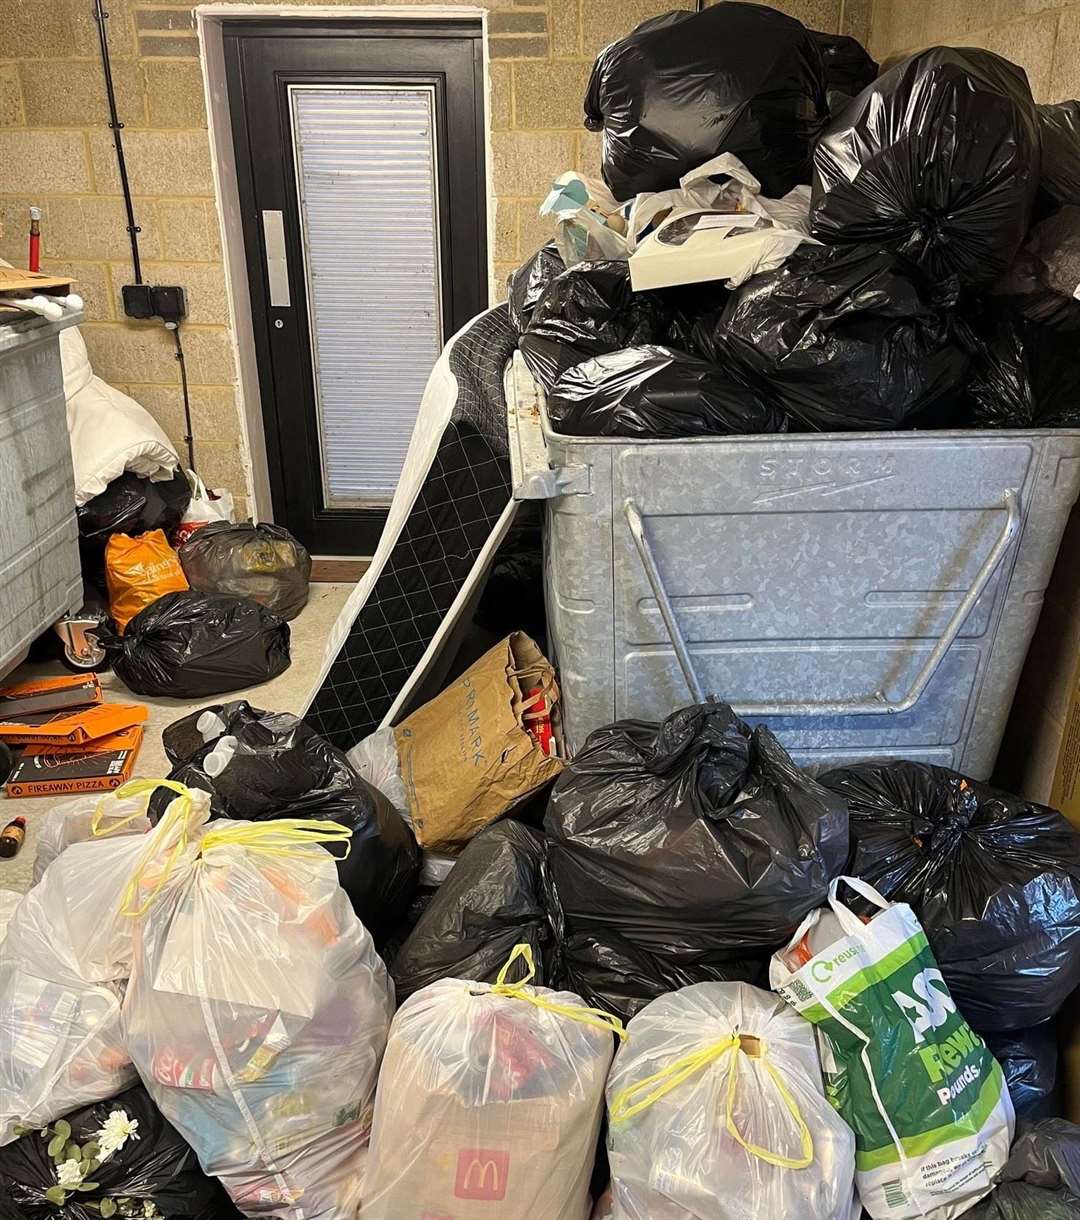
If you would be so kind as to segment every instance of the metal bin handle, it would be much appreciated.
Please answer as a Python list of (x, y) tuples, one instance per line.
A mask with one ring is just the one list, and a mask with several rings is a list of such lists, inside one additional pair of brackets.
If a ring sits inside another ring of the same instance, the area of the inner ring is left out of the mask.
[[(1004, 526), (967, 592), (959, 604), (906, 694), (898, 700), (889, 700), (882, 689), (865, 699), (738, 704), (734, 709), (744, 716), (897, 714), (910, 710), (918, 701), (1017, 534), (1020, 522), (1019, 494), (1015, 489), (1007, 489), (1002, 497), (1007, 514)], [(692, 699), (700, 703), (705, 696), (668, 595), (662, 581), (640, 512), (632, 499), (624, 501), (624, 513), (639, 556), (655, 598)]]

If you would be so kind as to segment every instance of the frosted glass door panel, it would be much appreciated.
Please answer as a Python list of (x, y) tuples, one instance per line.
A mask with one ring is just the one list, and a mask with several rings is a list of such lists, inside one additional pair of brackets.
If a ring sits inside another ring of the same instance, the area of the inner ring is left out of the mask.
[(434, 92), (427, 85), (292, 86), (290, 96), (325, 499), (328, 508), (389, 504), (399, 476), (425, 384), (442, 346), (442, 332)]

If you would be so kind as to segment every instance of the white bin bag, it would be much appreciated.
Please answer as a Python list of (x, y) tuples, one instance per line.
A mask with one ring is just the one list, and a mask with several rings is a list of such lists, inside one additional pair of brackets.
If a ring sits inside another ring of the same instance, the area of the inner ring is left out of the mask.
[(615, 1220), (847, 1220), (859, 1212), (853, 1201), (855, 1136), (825, 1098), (813, 1032), (775, 995), (744, 983), (700, 983), (656, 999), (629, 1022), (627, 1042), (619, 1049), (607, 1086), (609, 1113), (608, 1144)]
[[(451, 979), (437, 981), (410, 996), (394, 1019), (379, 1085), (361, 1220), (417, 1220), (421, 1217), (458, 1220), (587, 1220), (591, 1207), (589, 1185), (604, 1106), (604, 1086), (621, 1022), (605, 1013), (584, 1007), (576, 995), (526, 985), (535, 973), (530, 946), (517, 944), (495, 985)], [(519, 959), (526, 963), (526, 978), (512, 984), (505, 981)]]
[(33, 876), (34, 883), (39, 882), (49, 864), (66, 849), (74, 844), (104, 837), (145, 834), (150, 828), (150, 821), (146, 815), (149, 793), (119, 798), (115, 791), (105, 795), (97, 794), (82, 796), (62, 802), (46, 814), (39, 829)]
[(353, 1220), (357, 1214), (378, 1071), (393, 1010), (393, 990), (382, 961), (339, 884), (334, 858), (322, 843), (346, 844), (350, 830), (334, 823), (286, 819), (264, 823), (218, 822), (190, 834), (172, 853), (144, 858), (127, 897), (135, 928), (133, 966), (123, 1011), (127, 1048), (152, 1099), (194, 1149), (205, 1172), (219, 1178), (244, 1215), (292, 1220)]
[[(109, 1098), (137, 1082), (121, 1030), (121, 1001), (132, 958), (132, 920), (120, 913), (124, 895), (147, 841), (144, 837), (98, 839), (72, 845), (56, 858), (15, 910), (0, 946), (0, 1145), (14, 1140), (17, 1125), (40, 1128), (72, 1111)], [(156, 834), (162, 851), (171, 851), (182, 820), (205, 820), (209, 814), (209, 796), (166, 781), (134, 781), (100, 803), (105, 811), (145, 804), (150, 791), (161, 784), (178, 792)]]

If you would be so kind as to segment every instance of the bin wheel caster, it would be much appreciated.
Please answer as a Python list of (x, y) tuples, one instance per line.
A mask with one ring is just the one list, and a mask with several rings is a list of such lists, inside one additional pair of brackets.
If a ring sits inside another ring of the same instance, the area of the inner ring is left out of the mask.
[(72, 618), (63, 619), (53, 627), (62, 644), (61, 663), (69, 670), (76, 673), (108, 671), (111, 665), (104, 647), (98, 639), (97, 630), (103, 625), (99, 618)]

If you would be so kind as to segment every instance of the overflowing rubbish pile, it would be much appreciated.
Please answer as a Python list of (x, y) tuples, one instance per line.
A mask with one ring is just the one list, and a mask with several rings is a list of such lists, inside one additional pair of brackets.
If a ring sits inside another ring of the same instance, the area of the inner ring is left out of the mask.
[[(511, 277), (508, 306), (487, 313), (452, 340), (431, 381), (443, 423), (419, 440), (430, 478), (383, 542), (325, 686), (305, 718), (236, 701), (201, 704), (162, 734), (172, 773), (56, 806), (43, 822), (33, 888), (0, 902), (0, 1220), (126, 1215), (347, 1220), (919, 1220), (1080, 1218), (1080, 1128), (1065, 1120), (1057, 1028), (1080, 984), (1080, 832), (1059, 813), (943, 767), (902, 759), (851, 762), (816, 776), (798, 765), (773, 733), (715, 698), (698, 699), (657, 721), (616, 719), (570, 751), (557, 666), (514, 595), (516, 552), (494, 584), (515, 627), (498, 632), (411, 702), (450, 603), (466, 599), (478, 556), (508, 536), (506, 451), (492, 420), (508, 355), (518, 346), (558, 427), (587, 435), (648, 437), (1076, 422), (1061, 386), (1075, 309), (1068, 283), (1080, 196), (1080, 122), (1071, 108), (1035, 108), (1021, 71), (989, 52), (933, 48), (879, 75), (863, 48), (756, 5), (722, 3), (649, 21), (599, 56), (585, 100), (589, 125), (604, 132), (603, 183), (561, 174), (544, 206), (554, 237)], [(134, 536), (100, 544), (123, 626), (109, 652), (132, 689), (202, 700), (281, 671), (310, 568), (301, 546), (271, 527), (208, 523), (169, 555), (169, 525), (150, 519)], [(441, 511), (433, 496), (455, 460), (477, 479), (475, 528), (445, 567), (449, 601), (415, 618), (412, 646), (369, 674), (348, 641), (404, 611), (404, 552)]]

